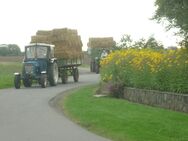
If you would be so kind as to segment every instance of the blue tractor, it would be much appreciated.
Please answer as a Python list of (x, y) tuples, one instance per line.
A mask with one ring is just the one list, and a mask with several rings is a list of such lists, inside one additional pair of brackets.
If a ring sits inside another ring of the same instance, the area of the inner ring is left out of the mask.
[(39, 43), (35, 43), (37, 44), (31, 44), (25, 47), (25, 56), (23, 61), (22, 74), (18, 73), (14, 73), (15, 77), (14, 78), (14, 85), (16, 89), (19, 89), (21, 86), (21, 79), (22, 81), (24, 86), (27, 87), (31, 87), (34, 79), (36, 81), (42, 86), (40, 87), (45, 88), (49, 82), (50, 85), (53, 86), (57, 85), (58, 80), (59, 76), (59, 72), (57, 63), (57, 59), (54, 56), (54, 45), (45, 44)]

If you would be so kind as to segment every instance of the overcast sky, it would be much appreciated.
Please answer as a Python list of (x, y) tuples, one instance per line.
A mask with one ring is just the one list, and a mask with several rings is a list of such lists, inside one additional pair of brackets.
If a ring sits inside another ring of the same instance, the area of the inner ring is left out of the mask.
[(28, 44), (31, 40), (31, 36), (35, 34), (37, 30), (50, 30), (54, 28), (62, 28), (66, 27), (78, 30), (78, 34), (81, 35), (82, 40), (84, 45), (82, 50), (86, 50), (87, 46), (88, 38), (91, 37), (97, 37), (112, 36), (118, 43), (123, 34), (130, 34), (134, 40), (136, 40), (143, 37), (147, 39), (150, 35), (154, 35), (155, 38), (160, 41), (166, 46), (174, 45), (177, 41), (176, 37), (173, 36), (172, 32), (165, 32), (165, 28), (160, 24), (158, 24), (154, 21), (149, 20), (152, 16), (155, 10), (154, 4), (155, 0), (0, 0), (0, 44), (18, 44), (23, 51), (24, 45)]

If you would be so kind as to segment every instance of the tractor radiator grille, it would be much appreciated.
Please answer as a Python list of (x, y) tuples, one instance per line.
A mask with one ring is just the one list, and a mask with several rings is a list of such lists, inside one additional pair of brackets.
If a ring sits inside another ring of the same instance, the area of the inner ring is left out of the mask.
[(25, 67), (25, 72), (28, 73), (32, 73), (33, 68), (32, 64), (26, 64)]

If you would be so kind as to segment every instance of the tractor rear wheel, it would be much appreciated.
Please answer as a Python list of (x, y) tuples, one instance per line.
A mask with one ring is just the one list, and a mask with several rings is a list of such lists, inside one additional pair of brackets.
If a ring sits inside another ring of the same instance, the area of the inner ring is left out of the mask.
[(58, 82), (58, 76), (59, 78), (58, 70), (58, 66), (56, 62), (55, 62), (49, 66), (49, 77), (48, 75), (49, 79), (49, 82), (51, 86), (56, 86)]

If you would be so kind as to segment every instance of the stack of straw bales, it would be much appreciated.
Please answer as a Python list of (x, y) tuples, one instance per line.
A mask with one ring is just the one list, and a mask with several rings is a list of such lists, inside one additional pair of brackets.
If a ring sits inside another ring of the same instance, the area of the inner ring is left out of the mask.
[(70, 29), (66, 28), (61, 28), (63, 29), (55, 29), (48, 31), (42, 30), (38, 30), (36, 34), (36, 35), (31, 37), (31, 43), (44, 43), (51, 44), (55, 45), (55, 48), (54, 53), (56, 58), (72, 59), (77, 58), (81, 56), (82, 56), (82, 45), (81, 37), (78, 35), (77, 30)]
[(104, 37), (102, 38), (89, 38), (89, 41), (87, 45), (89, 48), (112, 48), (116, 43), (113, 39), (113, 37)]

